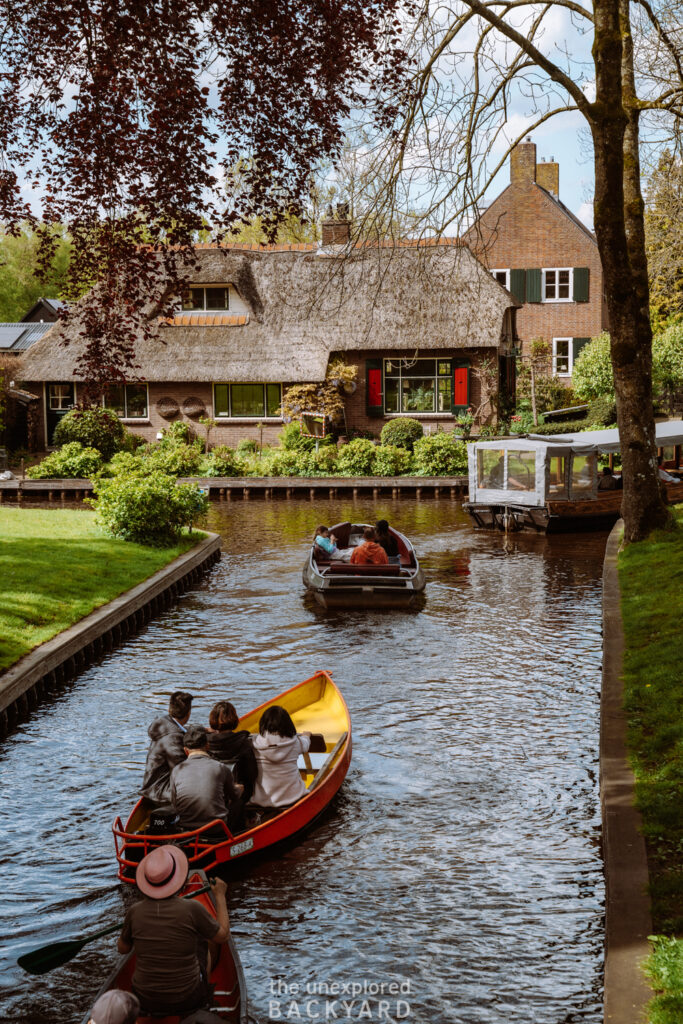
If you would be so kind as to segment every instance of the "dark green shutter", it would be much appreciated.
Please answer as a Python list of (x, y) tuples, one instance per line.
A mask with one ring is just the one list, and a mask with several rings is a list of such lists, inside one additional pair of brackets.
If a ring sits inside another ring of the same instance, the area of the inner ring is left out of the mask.
[(573, 268), (573, 301), (578, 302), (589, 302), (589, 268), (583, 267)]
[(526, 301), (530, 303), (540, 303), (542, 299), (542, 273), (540, 269), (526, 269)]
[(526, 298), (526, 271), (523, 269), (512, 269), (510, 272), (510, 291), (514, 298), (520, 303), (524, 303)]
[(384, 413), (383, 405), (384, 403), (383, 374), (382, 359), (366, 359), (366, 412), (369, 417), (378, 418), (382, 417)]
[(452, 406), (451, 410), (453, 414), (457, 414), (466, 410), (470, 402), (470, 369), (468, 360), (456, 360), (452, 360)]
[(572, 338), (572, 366), (576, 363), (577, 357), (584, 346), (589, 343), (591, 339), (588, 337)]

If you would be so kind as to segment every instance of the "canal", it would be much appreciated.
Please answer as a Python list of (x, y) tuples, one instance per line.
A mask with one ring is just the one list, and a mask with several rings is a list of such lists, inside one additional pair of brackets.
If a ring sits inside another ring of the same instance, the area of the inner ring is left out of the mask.
[[(598, 790), (598, 724), (601, 651), (600, 592), (605, 534), (559, 538), (513, 537), (506, 550), (502, 535), (474, 532), (455, 501), (241, 502), (212, 506), (209, 526), (224, 536), (224, 558), (202, 583), (122, 647), (88, 669), (52, 702), (44, 704), (1, 747), (3, 993), (0, 1020), (9, 1024), (76, 1024), (116, 958), (111, 936), (87, 947), (73, 962), (42, 979), (25, 976), (13, 964), (19, 954), (46, 942), (101, 928), (120, 919), (132, 894), (117, 886), (111, 822), (132, 806), (145, 762), (148, 722), (166, 709), (168, 692), (182, 687), (196, 693), (192, 721), (205, 722), (215, 700), (229, 698), (242, 713), (322, 668), (330, 670), (351, 709), (355, 747), (349, 777), (326, 819), (299, 845), (239, 873), (228, 890), (233, 933), (245, 968), (252, 1010), (260, 1020), (325, 1020), (325, 993), (332, 986), (366, 985), (367, 993), (331, 1008), (340, 1020), (378, 1020), (380, 997), (390, 1001), (389, 1015), (416, 1024), (598, 1024), (602, 1019), (601, 997), (603, 888)], [(426, 606), (419, 613), (322, 612), (305, 600), (300, 577), (307, 541), (318, 523), (373, 520), (382, 514), (413, 539), (428, 577)]]

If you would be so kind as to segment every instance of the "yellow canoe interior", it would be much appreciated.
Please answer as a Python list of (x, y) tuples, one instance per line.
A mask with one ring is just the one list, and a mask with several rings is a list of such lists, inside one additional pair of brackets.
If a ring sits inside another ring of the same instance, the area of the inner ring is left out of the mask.
[[(321, 672), (285, 693), (275, 697), (241, 719), (237, 728), (257, 735), (260, 718), (266, 708), (275, 705), (283, 706), (290, 714), (298, 732), (309, 732), (322, 734), (325, 740), (325, 753), (303, 755), (304, 766), (300, 770), (306, 786), (310, 787), (323, 768), (325, 778), (343, 752), (350, 730), (350, 716), (341, 695), (329, 675)], [(141, 805), (131, 816), (125, 829), (129, 833), (140, 833), (148, 826), (150, 806), (143, 800)]]

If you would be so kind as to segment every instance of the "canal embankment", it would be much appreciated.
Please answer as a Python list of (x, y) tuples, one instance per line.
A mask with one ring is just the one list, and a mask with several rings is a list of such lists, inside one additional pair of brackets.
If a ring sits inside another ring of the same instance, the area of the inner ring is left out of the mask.
[[(302, 498), (317, 499), (367, 496), (401, 498), (443, 497), (456, 500), (463, 497), (468, 492), (468, 476), (461, 475), (428, 477), (414, 476), (382, 477), (369, 476), (349, 477), (332, 476), (328, 477), (181, 477), (178, 482), (196, 484), (213, 500), (220, 501), (243, 500), (253, 498), (268, 500)], [(93, 482), (88, 479), (46, 479), (36, 480), (17, 478), (0, 482), (0, 503), (62, 503), (82, 500), (93, 496)]]
[(46, 695), (56, 690), (93, 660), (129, 636), (201, 577), (202, 573), (220, 557), (220, 537), (196, 532), (183, 535), (175, 546), (157, 549), (104, 536), (96, 527), (94, 513), (72, 510), (0, 510), (0, 637), (0, 734), (6, 733)]
[[(679, 529), (671, 532), (659, 531), (643, 542), (631, 545), (618, 555), (621, 618), (623, 622), (623, 702), (629, 758), (634, 775), (635, 804), (642, 819), (642, 832), (647, 858), (652, 919), (651, 932), (656, 936), (653, 954), (645, 967), (657, 994), (648, 1011), (651, 1024), (676, 1024), (683, 1019), (683, 786), (683, 651), (681, 641), (681, 614), (683, 610), (683, 509), (675, 512)], [(640, 960), (650, 951), (646, 948)]]

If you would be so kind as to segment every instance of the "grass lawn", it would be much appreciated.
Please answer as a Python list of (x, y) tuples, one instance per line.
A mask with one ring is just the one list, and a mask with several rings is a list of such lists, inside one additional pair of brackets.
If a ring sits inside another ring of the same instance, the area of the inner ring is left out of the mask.
[(26, 653), (76, 622), (94, 609), (141, 582), (194, 545), (203, 534), (197, 532), (182, 538), (178, 545), (165, 549), (152, 548), (106, 537), (96, 525), (94, 512), (77, 510), (36, 510), (0, 507), (0, 671), (6, 669)]
[(683, 616), (683, 509), (675, 512), (680, 529), (674, 533), (656, 532), (645, 542), (631, 545), (618, 557), (626, 647), (624, 664), (625, 704), (629, 719), (628, 743), (636, 781), (636, 800), (643, 817), (643, 829), (647, 845), (654, 930), (659, 936), (647, 968), (655, 987), (662, 992), (650, 1007), (651, 1024), (679, 1024), (683, 1019), (683, 941), (677, 937), (683, 936), (683, 644), (681, 640)]

